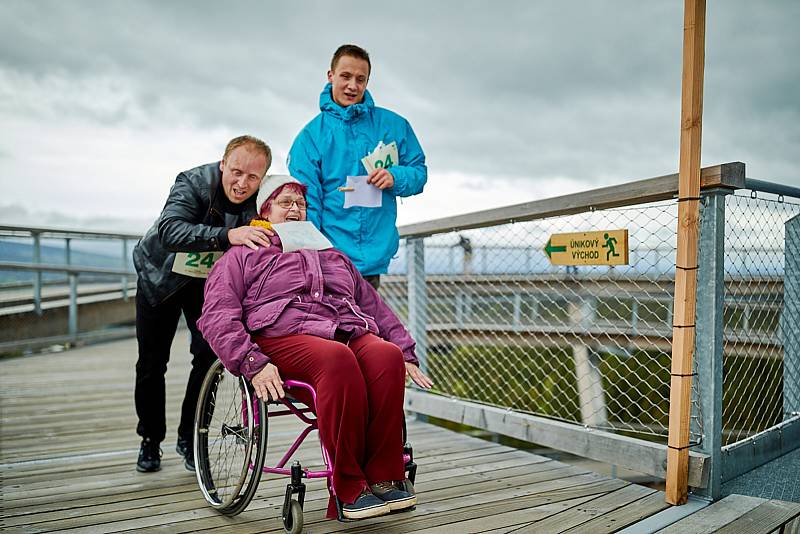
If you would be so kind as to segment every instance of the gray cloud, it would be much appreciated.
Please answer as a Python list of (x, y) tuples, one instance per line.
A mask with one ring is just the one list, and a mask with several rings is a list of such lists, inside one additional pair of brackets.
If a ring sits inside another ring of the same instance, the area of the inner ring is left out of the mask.
[[(9, 83), (0, 110), (4, 117), (46, 125), (78, 120), (113, 129), (117, 125), (144, 131), (177, 125), (198, 131), (250, 132), (260, 135), (284, 153), (298, 129), (318, 111), (317, 102), (332, 49), (344, 42), (357, 42), (370, 50), (373, 60), (372, 92), (377, 103), (409, 117), (428, 154), (432, 174), (502, 175), (510, 180), (574, 179), (591, 187), (675, 171), (678, 161), (682, 29), (682, 5), (676, 2), (606, 1), (536, 2), (518, 0), (490, 3), (476, 0), (410, 1), (388, 7), (363, 0), (340, 4), (324, 1), (272, 2), (125, 1), (5, 0), (0, 6), (0, 73)], [(800, 18), (800, 3), (789, 1), (752, 2), (733, 0), (708, 5), (703, 163), (743, 160), (756, 177), (800, 185), (795, 159), (800, 133), (799, 73), (796, 64), (800, 41), (794, 26)], [(8, 152), (8, 134), (0, 134), (0, 153)]]

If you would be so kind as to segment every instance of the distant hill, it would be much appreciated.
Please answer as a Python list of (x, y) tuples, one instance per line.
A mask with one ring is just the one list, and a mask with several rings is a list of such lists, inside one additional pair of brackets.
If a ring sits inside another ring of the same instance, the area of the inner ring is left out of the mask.
[[(100, 251), (94, 252), (87, 252), (73, 247), (71, 251), (71, 264), (77, 266), (109, 268), (120, 268), (122, 263), (121, 256), (121, 245), (117, 243), (93, 243), (92, 248)], [(23, 262), (28, 263), (33, 261), (33, 245), (28, 243), (0, 240), (0, 261)], [(40, 246), (41, 262), (46, 264), (65, 265), (65, 246), (49, 245)], [(0, 270), (0, 283), (19, 281), (29, 281), (33, 280), (34, 273), (26, 272)], [(64, 275), (56, 273), (44, 273), (42, 277), (46, 280), (64, 279)], [(129, 257), (128, 268), (133, 269), (132, 261)], [(133, 243), (129, 243), (129, 250), (133, 249)]]

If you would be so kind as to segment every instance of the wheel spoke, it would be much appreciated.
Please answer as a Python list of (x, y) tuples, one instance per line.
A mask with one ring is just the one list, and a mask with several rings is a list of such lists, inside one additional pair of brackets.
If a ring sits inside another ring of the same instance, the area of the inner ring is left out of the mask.
[(217, 361), (210, 371), (203, 385), (198, 406), (196, 436), (198, 447), (198, 479), (205, 496), (210, 503), (224, 513), (234, 515), (246, 507), (256, 490), (264, 460), (266, 424), (264, 414), (254, 411), (251, 394), (244, 381), (225, 372)]

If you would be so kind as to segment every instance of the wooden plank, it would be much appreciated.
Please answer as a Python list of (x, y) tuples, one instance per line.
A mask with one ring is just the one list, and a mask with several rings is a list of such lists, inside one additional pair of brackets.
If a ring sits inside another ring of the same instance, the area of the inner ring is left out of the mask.
[(718, 530), (718, 534), (767, 534), (800, 516), (800, 503), (794, 503), (774, 500), (770, 500), (759, 505), (732, 522)]
[[(676, 263), (676, 284), (673, 311), (678, 326), (684, 326), (687, 333), (679, 338), (680, 345), (673, 339), (672, 362), (673, 375), (671, 384), (669, 426), (669, 450), (667, 456), (666, 499), (670, 504), (684, 504), (688, 497), (688, 453), (691, 404), (691, 378), (695, 303), (696, 291), (697, 248), (699, 237), (700, 159), (701, 149), (705, 27), (705, 0), (684, 0), (684, 29), (682, 99), (679, 173), (679, 200)], [(675, 369), (690, 370), (676, 377)]]
[[(427, 221), (398, 227), (400, 236), (404, 238), (424, 236), (503, 224), (585, 212), (591, 209), (604, 209), (671, 199), (678, 195), (679, 173), (662, 176), (556, 197)], [(701, 184), (703, 188), (721, 187), (740, 189), (745, 187), (745, 165), (739, 161), (703, 168), (701, 174)]]
[(653, 515), (669, 507), (662, 492), (654, 492), (626, 506), (618, 508), (580, 525), (565, 531), (565, 533), (580, 534), (605, 534), (617, 531)]
[[(461, 485), (477, 482), (488, 473), (499, 477), (515, 473), (528, 473), (540, 466), (544, 466), (538, 477), (542, 479), (559, 478), (580, 470), (569, 467), (553, 470), (552, 474), (545, 469), (552, 462), (537, 462), (533, 465), (520, 458), (513, 461), (505, 460), (489, 462), (474, 466), (458, 464), (454, 467), (445, 466), (443, 470), (426, 472), (425, 484), (420, 487), (432, 484), (437, 480), (458, 479)], [(77, 513), (67, 513), (57, 518), (47, 514), (33, 518), (24, 517), (9, 524), (34, 524), (46, 526), (50, 520), (61, 529), (70, 528), (76, 529), (93, 527), (102, 524), (114, 524), (127, 525), (131, 521), (136, 521), (141, 515), (141, 507), (136, 503), (119, 506), (112, 497), (109, 502), (92, 508), (92, 513), (88, 515), (81, 511)], [(199, 507), (207, 508), (195, 484), (188, 484), (189, 489), (188, 498), (167, 500), (162, 504), (148, 503), (148, 513), (163, 516), (195, 510)], [(279, 484), (262, 484), (268, 491), (260, 497), (271, 496), (278, 504), (282, 503), (285, 484), (285, 478), (278, 478)], [(327, 492), (322, 481), (317, 481), (306, 498), (311, 501), (315, 494), (321, 502), (327, 499)], [(193, 482), (193, 474), (183, 471), (176, 477), (174, 472), (161, 474), (166, 480)], [(116, 479), (103, 482), (111, 487), (115, 487)], [(149, 478), (153, 475), (145, 475), (138, 478)], [(208, 508), (209, 514), (214, 515), (214, 511)]]
[[(626, 484), (620, 481), (610, 481), (592, 474), (585, 474), (537, 482), (527, 475), (495, 478), (479, 482), (465, 481), (460, 478), (452, 478), (447, 485), (422, 481), (417, 489), (420, 500), (414, 512), (400, 516), (388, 516), (357, 524), (348, 524), (348, 531), (356, 532), (391, 529), (398, 519), (413, 532), (417, 528), (448, 524), (451, 516), (482, 505), (489, 510), (494, 506), (489, 503), (505, 503), (512, 497), (538, 494), (544, 503), (546, 499), (567, 499), (596, 492), (604, 492)], [(260, 533), (273, 528), (280, 529), (275, 519), (277, 515), (274, 510), (282, 503), (280, 496), (275, 498), (272, 509), (267, 502), (254, 503), (255, 507), (247, 510), (248, 518), (236, 521), (236, 534)], [(342, 524), (324, 520), (321, 514), (328, 502), (320, 498), (307, 503), (305, 508), (309, 530), (316, 533), (338, 532)], [(230, 521), (226, 518), (215, 516), (183, 525), (167, 524), (157, 529), (172, 534), (202, 529), (223, 532), (230, 527)], [(477, 515), (487, 515), (485, 510)]]
[[(119, 492), (123, 485), (119, 475), (127, 475), (131, 473), (131, 467), (127, 462), (124, 467), (116, 466), (116, 472), (103, 470), (107, 478), (114, 477), (115, 484), (111, 492), (105, 490), (101, 491), (99, 496), (91, 496), (86, 491), (72, 492), (60, 485), (53, 485), (54, 502), (33, 498), (27, 493), (29, 486), (25, 485), (20, 492), (22, 498), (11, 501), (9, 494), (5, 504), (4, 514), (8, 517), (16, 515), (38, 513), (100, 505), (112, 500), (122, 501), (171, 494), (181, 491), (196, 491), (196, 484), (194, 480), (189, 480), (188, 485), (182, 486), (176, 484), (176, 478), (167, 471), (167, 476), (159, 479), (163, 484), (149, 483), (148, 489), (131, 492)], [(463, 461), (473, 460), (480, 462), (489, 463), (505, 452), (495, 444), (488, 444), (495, 454), (488, 454), (480, 449), (429, 456), (422, 455), (415, 458), (421, 472), (430, 473), (445, 466), (452, 467)], [(566, 468), (564, 464), (548, 460), (525, 468), (526, 474)], [(80, 477), (79, 473), (68, 478), (61, 476), (55, 477), (52, 473), (45, 476), (52, 480), (56, 478), (69, 486)], [(530, 456), (530, 454), (519, 451), (511, 451), (520, 455)]]
[[(479, 493), (472, 496), (440, 501), (431, 506), (427, 501), (417, 506), (417, 512), (424, 514), (419, 517), (410, 516), (403, 522), (400, 530), (393, 524), (393, 520), (390, 515), (376, 521), (347, 528), (352, 533), (383, 532), (387, 529), (392, 532), (418, 532), (446, 528), (456, 528), (461, 532), (471, 527), (481, 531), (485, 529), (485, 522), (489, 519), (493, 526), (499, 526), (498, 515), (508, 514), (503, 522), (512, 525), (520, 524), (519, 518), (509, 519), (536, 507), (556, 503), (576, 503), (614, 490), (624, 483), (610, 480), (599, 480), (589, 484), (581, 484), (566, 488), (558, 488), (546, 490), (543, 486), (535, 487), (521, 487), (511, 493)], [(314, 525), (313, 531), (322, 533), (339, 531), (334, 524)]]
[[(241, 521), (254, 519), (254, 514), (261, 510), (267, 514), (262, 519), (274, 519), (283, 501), (283, 492), (284, 484), (272, 486), (266, 493), (259, 491), (257, 498), (245, 513), (233, 520), (221, 516), (206, 506), (201, 508), (183, 505), (148, 506), (148, 515), (158, 516), (159, 521), (150, 523), (147, 519), (146, 526), (153, 528), (164, 524), (168, 532), (175, 532), (182, 529), (178, 524), (185, 523), (186, 531), (193, 531), (198, 529), (197, 519), (221, 520), (225, 526), (229, 527), (232, 521), (238, 525)], [(89, 517), (76, 519), (68, 522), (62, 521), (58, 522), (59, 528), (86, 529), (91, 532), (96, 529), (110, 532), (128, 529), (133, 525), (142, 521), (141, 510), (137, 508), (114, 514), (93, 514)], [(324, 523), (339, 524), (323, 521), (322, 516), (327, 503), (327, 492), (322, 481), (315, 481), (309, 488), (306, 499), (306, 514)], [(474, 477), (458, 473), (453, 475), (451, 482), (440, 491), (463, 496), (468, 494), (476, 485), (476, 480), (469, 480)], [(428, 497), (430, 493), (437, 493), (434, 483), (427, 481), (419, 487), (421, 495)], [(460, 484), (461, 488), (454, 492), (452, 488)], [(262, 532), (265, 528), (263, 524), (258, 527)]]
[[(456, 400), (416, 390), (407, 390), (405, 402), (407, 410), (481, 428), (507, 436), (604, 462), (618, 465), (664, 479), (668, 447), (664, 445), (548, 419), (461, 400)], [(690, 451), (689, 483), (694, 487), (705, 487), (707, 483), (708, 455)]]
[(711, 534), (761, 504), (766, 499), (739, 495), (729, 495), (721, 500), (661, 530), (656, 534)]
[(598, 497), (566, 511), (554, 515), (521, 528), (516, 533), (521, 534), (534, 534), (545, 532), (552, 534), (560, 533), (583, 524), (597, 517), (627, 505), (655, 492), (655, 490), (635, 485), (630, 485)]
[(545, 518), (574, 507), (590, 500), (593, 496), (585, 496), (569, 500), (549, 502), (535, 506), (528, 506), (524, 508), (510, 511), (501, 511), (497, 512), (493, 510), (491, 515), (484, 515), (477, 518), (466, 520), (454, 519), (453, 524), (413, 531), (421, 534), (451, 534), (454, 528), (458, 529), (459, 534), (474, 534), (483, 532), (487, 530), (518, 525), (530, 520)]

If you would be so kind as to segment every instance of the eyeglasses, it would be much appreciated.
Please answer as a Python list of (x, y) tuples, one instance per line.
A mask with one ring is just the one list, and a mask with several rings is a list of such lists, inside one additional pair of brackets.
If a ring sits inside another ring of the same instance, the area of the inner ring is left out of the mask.
[(276, 205), (284, 209), (291, 209), (292, 205), (296, 204), (299, 210), (307, 210), (307, 203), (304, 199), (300, 198), (295, 200), (289, 199), (280, 199), (275, 201)]

